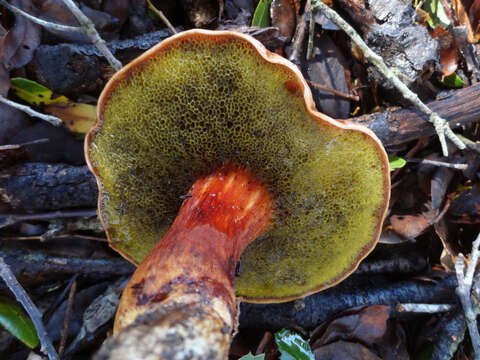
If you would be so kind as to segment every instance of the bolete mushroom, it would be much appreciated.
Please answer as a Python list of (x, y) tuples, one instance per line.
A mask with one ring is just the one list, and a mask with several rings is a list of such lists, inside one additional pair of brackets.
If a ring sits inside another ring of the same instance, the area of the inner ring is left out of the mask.
[(123, 294), (114, 325), (115, 338), (101, 352), (100, 358), (124, 359), (128, 358), (163, 359), (226, 359), (232, 334), (237, 329), (238, 299), (251, 302), (281, 302), (303, 297), (334, 285), (349, 275), (376, 244), (387, 206), (390, 186), (387, 156), (381, 144), (372, 132), (361, 126), (338, 122), (316, 111), (308, 86), (295, 66), (280, 56), (269, 52), (256, 40), (239, 32), (192, 30), (175, 35), (151, 49), (116, 73), (106, 86), (99, 99), (97, 124), (86, 137), (86, 156), (90, 168), (96, 176), (99, 188), (99, 212), (111, 246), (127, 259), (139, 265)]

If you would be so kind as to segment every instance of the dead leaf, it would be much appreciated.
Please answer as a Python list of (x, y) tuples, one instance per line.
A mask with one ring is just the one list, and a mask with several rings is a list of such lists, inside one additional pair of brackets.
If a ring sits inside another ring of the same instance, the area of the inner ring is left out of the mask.
[(432, 209), (425, 212), (415, 215), (393, 215), (389, 218), (394, 231), (401, 235), (410, 239), (414, 239), (423, 233), (427, 229), (432, 225), (432, 221), (438, 214), (438, 209)]
[(480, 32), (480, 0), (475, 0), (471, 6), (470, 7), (469, 12), (469, 16), (471, 23), (472, 29), (478, 41), (478, 39)]
[(316, 360), (336, 360), (340, 359), (345, 360), (381, 360), (381, 358), (376, 355), (372, 352), (366, 347), (360, 344), (350, 342), (342, 341), (338, 341), (318, 348), (313, 351)]
[(272, 26), (279, 28), (281, 36), (285, 36), (288, 43), (292, 38), (296, 28), (296, 12), (295, 5), (293, 0), (274, 0), (271, 4), (270, 10), (271, 16), (271, 22)]
[(346, 81), (345, 70), (346, 66), (342, 55), (328, 35), (322, 34), (321, 36), (314, 39), (314, 45), (312, 53), (312, 59), (302, 61), (302, 67), (304, 76), (312, 83), (311, 89), (316, 104), (319, 110), (328, 115), (334, 118), (341, 119), (349, 117), (350, 108), (350, 100), (344, 97), (316, 88), (315, 84), (322, 85), (342, 93), (349, 94), (349, 89)]
[(446, 193), (455, 173), (453, 169), (447, 168), (445, 167), (441, 167), (434, 171), (431, 181), (431, 197), (432, 209), (439, 210), (443, 202), (444, 202)]
[(390, 306), (376, 305), (350, 309), (332, 321), (325, 327), (323, 326), (314, 330), (311, 337), (312, 349), (317, 348), (325, 344), (340, 340), (360, 342), (366, 344), (372, 344), (380, 340), (384, 335), (387, 329), (387, 323), (390, 313)]
[[(19, 68), (30, 62), (36, 49), (39, 45), (41, 32), (40, 26), (34, 23), (22, 16), (16, 14), (15, 19), (15, 23), (2, 39), (0, 43), (0, 62), (5, 68), (8, 71)], [(13, 0), (11, 4), (31, 14), (36, 14), (37, 11), (30, 0)]]
[(69, 129), (71, 132), (86, 134), (96, 121), (96, 106), (88, 104), (78, 103), (53, 103), (45, 106), (43, 110), (47, 113), (59, 117)]
[(458, 60), (457, 46), (450, 33), (439, 25), (438, 24), (431, 34), (432, 38), (438, 38), (440, 45), (440, 58), (442, 67), (443, 77), (450, 75), (455, 72), (458, 67)]
[[(453, 0), (452, 2), (455, 12), (457, 19), (460, 25), (466, 26), (468, 31), (468, 41), (471, 43), (477, 43), (480, 39), (480, 33), (474, 31), (474, 29), (470, 20), (470, 17), (462, 1), (463, 0)], [(476, 13), (476, 6), (474, 10)]]

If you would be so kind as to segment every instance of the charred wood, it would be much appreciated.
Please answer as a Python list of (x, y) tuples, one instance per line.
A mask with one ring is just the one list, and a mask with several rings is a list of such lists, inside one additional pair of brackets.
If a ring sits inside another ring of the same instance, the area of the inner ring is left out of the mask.
[(71, 166), (63, 164), (27, 163), (6, 169), (0, 176), (0, 195), (3, 201), (16, 209), (29, 210), (54, 210), (72, 208), (89, 208), (96, 207), (98, 193), (95, 179), (86, 166)]
[[(126, 260), (118, 257), (111, 258), (93, 259), (75, 257), (59, 256), (55, 256), (45, 252), (5, 248), (0, 250), (0, 255), (9, 266), (19, 282), (26, 286), (39, 283), (45, 281), (64, 279), (76, 274), (93, 281), (100, 281), (118, 276), (130, 275), (134, 271), (135, 267)], [(0, 289), (5, 288), (5, 284), (1, 281)]]
[[(435, 130), (428, 121), (427, 117), (414, 108), (406, 108), (399, 110), (387, 110), (350, 119), (367, 126), (378, 136), (386, 147), (400, 144), (435, 134)], [(459, 90), (453, 90), (448, 92), (440, 99), (427, 103), (428, 106), (441, 117), (447, 119), (451, 128), (456, 129), (463, 127), (480, 120), (480, 102), (477, 100), (480, 95), (480, 84), (476, 84)]]
[(438, 282), (405, 281), (393, 282), (389, 279), (382, 276), (372, 276), (368, 279), (354, 275), (335, 287), (300, 300), (279, 304), (257, 304), (241, 303), (240, 326), (244, 328), (252, 327), (270, 329), (279, 329), (283, 327), (293, 327), (312, 328), (325, 321), (334, 315), (344, 310), (354, 307), (366, 305), (393, 305), (404, 302), (441, 303), (456, 303), (457, 299), (455, 294), (456, 280), (454, 276), (449, 276)]

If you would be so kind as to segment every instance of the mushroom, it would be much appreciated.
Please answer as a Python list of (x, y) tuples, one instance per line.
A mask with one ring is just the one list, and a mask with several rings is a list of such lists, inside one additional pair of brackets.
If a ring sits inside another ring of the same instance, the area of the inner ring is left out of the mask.
[(124, 291), (115, 321), (114, 336), (100, 352), (99, 358), (126, 359), (227, 359), (231, 338), (237, 327), (238, 300), (263, 303), (291, 301), (333, 286), (352, 273), (377, 242), (388, 203), (390, 186), (388, 160), (381, 143), (371, 131), (359, 125), (338, 122), (316, 111), (309, 88), (297, 68), (280, 56), (269, 52), (255, 39), (239, 33), (224, 31), (191, 30), (173, 36), (154, 47), (116, 73), (106, 86), (99, 99), (97, 123), (86, 137), (86, 159), (99, 185), (99, 213), (111, 246), (123, 256), (139, 266)]

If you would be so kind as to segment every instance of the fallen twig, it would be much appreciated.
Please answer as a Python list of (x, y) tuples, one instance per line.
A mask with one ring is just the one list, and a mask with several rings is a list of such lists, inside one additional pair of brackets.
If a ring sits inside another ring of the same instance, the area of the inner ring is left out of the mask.
[(31, 319), (36, 329), (41, 345), (41, 351), (47, 355), (50, 360), (58, 360), (59, 358), (54, 348), (46, 330), (42, 322), (41, 316), (38, 310), (23, 288), (17, 280), (7, 264), (4, 262), (2, 257), (0, 257), (0, 277), (4, 280), (8, 287), (16, 297), (17, 301), (21, 303)]
[(149, 4), (149, 9), (153, 11), (163, 22), (173, 34), (177, 34), (177, 32), (176, 30), (162, 11), (158, 9), (152, 4), (150, 0), (147, 0), (148, 6)]
[(36, 23), (46, 28), (58, 31), (71, 32), (79, 32), (85, 34), (91, 39), (93, 43), (105, 57), (111, 66), (117, 71), (122, 67), (122, 65), (111, 52), (106, 45), (105, 41), (101, 38), (90, 19), (86, 16), (83, 13), (72, 0), (62, 0), (82, 26), (69, 26), (46, 21), (38, 18), (10, 4), (5, 0), (0, 0), (1, 4), (11, 11), (25, 17), (31, 21)]
[(417, 163), (423, 165), (431, 165), (441, 167), (451, 168), (459, 170), (464, 170), (468, 168), (468, 164), (449, 163), (445, 162), (438, 161), (426, 159), (421, 159), (409, 158), (405, 160), (408, 162)]
[(456, 285), (455, 276), (448, 276), (437, 283), (414, 281), (403, 281), (391, 283), (386, 285), (384, 276), (377, 276), (371, 275), (367, 278), (353, 275), (349, 278), (332, 288), (297, 301), (278, 304), (257, 304), (241, 303), (240, 328), (253, 328), (275, 330), (284, 327), (292, 327), (313, 328), (342, 311), (358, 306), (373, 305), (395, 305), (408, 302), (425, 303), (454, 304), (456, 300), (454, 289)]
[(62, 124), (62, 120), (60, 118), (50, 115), (43, 114), (36, 111), (25, 105), (20, 104), (10, 100), (0, 95), (0, 102), (17, 109), (24, 112), (33, 117), (36, 117), (46, 121), (50, 123), (55, 126), (59, 126)]
[(311, 86), (317, 89), (325, 91), (341, 97), (355, 101), (359, 101), (360, 100), (359, 96), (342, 92), (324, 85), (313, 82), (307, 79), (307, 83)]
[[(112, 277), (117, 276), (131, 275), (135, 269), (134, 265), (119, 257), (92, 259), (77, 257), (69, 257), (50, 254), (47, 252), (23, 250), (24, 249), (6, 247), (0, 251), (0, 255), (8, 265), (17, 278), (24, 284), (36, 284), (46, 281), (62, 279), (77, 274), (92, 282), (99, 282)], [(4, 287), (0, 282), (0, 290)]]
[(413, 303), (403, 303), (396, 306), (396, 310), (399, 312), (403, 312), (426, 313), (430, 313), (430, 314), (450, 311), (456, 307), (451, 304), (435, 304)]
[(70, 323), (73, 304), (74, 297), (76, 290), (77, 282), (73, 281), (72, 285), (71, 283), (68, 299), (68, 302), (64, 320), (63, 328), (60, 341), (58, 352), (61, 357), (64, 352), (66, 343), (68, 335), (68, 331)]
[(473, 282), (473, 278), (480, 254), (480, 233), (474, 242), (473, 241), (471, 256), (466, 272), (465, 271), (465, 259), (461, 252), (458, 256), (455, 264), (455, 268), (457, 277), (458, 285), (456, 292), (461, 302), (464, 312), (466, 321), (470, 336), (475, 357), (476, 360), (480, 360), (480, 335), (476, 318), (479, 312), (478, 305), (475, 307), (472, 301), (472, 297), (471, 293)]
[(351, 26), (331, 8), (320, 0), (312, 0), (312, 6), (315, 10), (319, 10), (328, 18), (343, 30), (362, 51), (366, 59), (371, 63), (376, 66), (383, 76), (389, 81), (400, 91), (404, 98), (408, 100), (418, 109), (423, 113), (428, 116), (428, 120), (433, 124), (441, 145), (444, 156), (448, 156), (448, 150), (445, 138), (450, 139), (459, 149), (464, 149), (465, 145), (450, 128), (447, 121), (434, 112), (420, 100), (420, 98), (405, 85), (395, 73), (395, 72), (386, 65), (382, 57), (373, 52), (363, 40), (353, 27)]
[(115, 57), (110, 51), (106, 45), (106, 43), (100, 36), (96, 30), (94, 24), (90, 20), (77, 6), (73, 0), (62, 0), (82, 26), (79, 29), (91, 39), (93, 43), (105, 57), (113, 69), (117, 71), (121, 69), (122, 65)]

